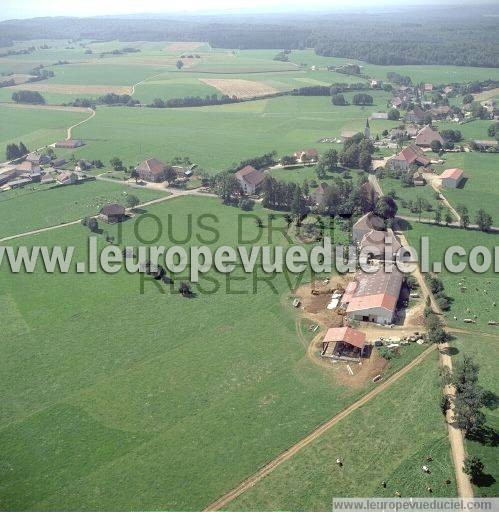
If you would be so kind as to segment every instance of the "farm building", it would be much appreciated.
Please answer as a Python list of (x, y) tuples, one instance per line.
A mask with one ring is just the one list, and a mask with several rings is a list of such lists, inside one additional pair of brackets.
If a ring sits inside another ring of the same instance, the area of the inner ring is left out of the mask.
[(244, 193), (251, 195), (256, 193), (260, 187), (264, 179), (264, 173), (256, 169), (250, 165), (246, 166), (235, 173), (235, 175), (239, 182)]
[(52, 167), (57, 168), (64, 166), (67, 162), (64, 158), (60, 158), (55, 160), (52, 162)]
[(440, 176), (442, 186), (446, 188), (457, 188), (460, 184), (464, 178), (464, 171), (459, 168), (453, 168), (445, 170)]
[(337, 328), (329, 328), (324, 337), (322, 343), (321, 357), (329, 357), (333, 359), (358, 360), (362, 355), (365, 346), (366, 336), (365, 334), (355, 329), (348, 327), (341, 327)]
[(451, 115), (451, 107), (447, 105), (442, 105), (431, 109), (431, 112), (433, 119), (445, 119)]
[(419, 146), (428, 147), (435, 141), (439, 142), (442, 146), (444, 143), (444, 141), (440, 134), (436, 131), (429, 125), (427, 125), (417, 133), (415, 143)]
[(387, 229), (386, 231), (374, 230), (374, 229), (365, 234), (359, 244), (359, 248), (370, 255), (374, 258), (384, 260), (388, 258), (392, 260), (394, 259), (401, 246), (392, 229)]
[(369, 212), (364, 215), (353, 225), (352, 230), (352, 238), (354, 242), (360, 243), (365, 235), (369, 233), (373, 230), (377, 230), (381, 231), (385, 229), (385, 225), (383, 220), (378, 216), (372, 212)]
[(342, 142), (344, 142), (361, 132), (353, 130), (342, 130), (341, 133), (340, 137)]
[(16, 170), (21, 173), (27, 173), (35, 175), (37, 175), (41, 173), (41, 167), (38, 165), (30, 161), (26, 160), (25, 161), (17, 165), (16, 166)]
[(52, 160), (51, 159), (48, 155), (42, 154), (36, 152), (32, 152), (27, 155), (26, 160), (27, 161), (37, 165), (43, 165), (48, 163)]
[(373, 120), (387, 120), (388, 118), (388, 113), (382, 112), (375, 112), (370, 115), (370, 119)]
[(21, 188), (26, 185), (32, 183), (32, 180), (29, 178), (21, 178), (8, 182), (7, 186), (8, 185), (11, 189)]
[(388, 160), (387, 164), (390, 169), (395, 170), (409, 170), (411, 165), (427, 166), (430, 162), (430, 159), (426, 157), (424, 153), (418, 146), (411, 144), (405, 148), (399, 153)]
[(75, 149), (84, 145), (84, 144), (83, 140), (77, 139), (67, 139), (65, 140), (56, 142), (55, 145), (56, 148)]
[(56, 179), (58, 184), (63, 185), (70, 185), (76, 183), (77, 179), (76, 173), (72, 172), (61, 172), (57, 177)]
[(309, 148), (309, 149), (299, 151), (294, 153), (294, 155), (293, 155), (297, 162), (301, 163), (308, 162), (315, 162), (317, 161), (319, 156), (317, 150), (313, 148)]
[(413, 110), (408, 111), (406, 114), (405, 119), (407, 122), (419, 124), (423, 123), (423, 122), (425, 118), (425, 111), (420, 107), (416, 106)]
[(396, 314), (397, 304), (402, 286), (403, 278), (401, 272), (394, 268), (392, 272), (385, 272), (383, 268), (379, 268), (375, 273), (366, 273), (359, 271), (352, 282), (348, 286), (343, 296), (341, 305), (346, 311), (346, 315), (349, 319), (358, 321), (373, 322), (381, 324), (392, 324)]
[(394, 108), (398, 108), (402, 106), (404, 102), (404, 101), (401, 97), (397, 96), (395, 97), (394, 97), (392, 101), (392, 105)]
[(126, 218), (125, 208), (117, 203), (108, 204), (103, 207), (100, 211), (100, 215), (103, 220), (109, 223), (113, 223), (120, 222)]
[(150, 158), (140, 163), (136, 168), (138, 174), (140, 179), (145, 181), (152, 182), (160, 182), (164, 181), (165, 177), (165, 173), (167, 166), (162, 162), (154, 158)]

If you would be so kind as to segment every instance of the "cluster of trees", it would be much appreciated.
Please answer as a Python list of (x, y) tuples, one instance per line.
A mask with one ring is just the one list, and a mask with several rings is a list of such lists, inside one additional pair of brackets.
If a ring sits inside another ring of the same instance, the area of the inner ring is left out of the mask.
[(37, 91), (21, 90), (22, 91), (17, 91), (12, 94), (12, 100), (17, 103), (40, 104), (45, 104), (45, 100), (43, 96)]
[(117, 105), (134, 106), (140, 103), (139, 101), (133, 98), (130, 95), (126, 94), (119, 95), (114, 93), (108, 93), (104, 95), (97, 98), (97, 104), (110, 105)]
[(441, 279), (435, 276), (427, 275), (426, 279), (427, 279), (428, 286), (435, 298), (438, 306), (442, 311), (449, 311), (452, 299), (445, 294), (444, 285)]
[(290, 211), (297, 216), (303, 215), (307, 210), (307, 206), (308, 184), (304, 186), (304, 189), (295, 183), (281, 182), (272, 177), (267, 175), (262, 184), (262, 192), (263, 196), (262, 205), (267, 208)]
[(29, 153), (29, 150), (23, 142), (20, 142), (18, 145), (14, 143), (8, 144), (6, 147), (6, 161), (14, 160), (23, 156)]
[(496, 122), (491, 125), (488, 128), (487, 132), (489, 137), (491, 137), (499, 141), (499, 122)]
[(427, 338), (430, 343), (445, 343), (448, 339), (448, 335), (444, 329), (443, 324), (439, 316), (432, 311), (431, 305), (431, 301), (429, 296), (427, 300), (424, 311), (424, 322), (425, 328), (427, 332)]
[(277, 163), (277, 153), (274, 149), (274, 151), (258, 156), (244, 160), (238, 163), (233, 164), (228, 170), (233, 173), (234, 173), (248, 165), (250, 165), (256, 169), (260, 169), (264, 168), (269, 167)]
[(44, 80), (55, 76), (54, 72), (50, 70), (44, 69), (44, 66), (45, 65), (41, 64), (31, 70), (30, 73), (32, 76), (28, 81), (30, 82), (34, 82)]
[(173, 98), (165, 100), (158, 98), (154, 99), (152, 103), (147, 105), (148, 107), (155, 108), (177, 108), (198, 106), (219, 105), (234, 103), (242, 101), (235, 96), (231, 96), (225, 95), (219, 96), (216, 94), (208, 95), (204, 98), (199, 96), (191, 96), (180, 98)]
[(394, 72), (388, 72), (387, 74), (387, 78), (389, 81), (398, 85), (411, 86), (412, 84), (412, 80), (410, 76), (404, 76), (398, 73)]
[(11, 78), (9, 79), (8, 79), (0, 81), (0, 88), (5, 87), (9, 87), (15, 85), (15, 80)]
[(364, 93), (359, 93), (354, 95), (352, 102), (355, 105), (364, 106), (373, 104), (373, 98), (371, 95)]
[(289, 62), (289, 54), (292, 52), (289, 50), (285, 50), (280, 52), (272, 59), (275, 61)]
[(100, 231), (98, 222), (96, 218), (92, 217), (86, 217), (82, 219), (81, 224), (84, 226), (88, 227), (89, 230), (94, 233), (98, 233)]

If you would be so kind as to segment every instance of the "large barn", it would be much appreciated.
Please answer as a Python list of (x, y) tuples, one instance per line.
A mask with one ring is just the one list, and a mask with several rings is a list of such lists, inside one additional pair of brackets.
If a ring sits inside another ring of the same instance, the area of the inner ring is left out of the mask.
[(381, 267), (376, 273), (365, 273), (361, 271), (357, 272), (352, 282), (350, 282), (342, 298), (341, 306), (346, 310), (346, 314), (349, 319), (358, 321), (373, 322), (381, 324), (390, 324), (394, 322), (396, 316), (397, 304), (400, 294), (403, 281), (403, 274), (395, 268), (391, 272), (387, 272)]

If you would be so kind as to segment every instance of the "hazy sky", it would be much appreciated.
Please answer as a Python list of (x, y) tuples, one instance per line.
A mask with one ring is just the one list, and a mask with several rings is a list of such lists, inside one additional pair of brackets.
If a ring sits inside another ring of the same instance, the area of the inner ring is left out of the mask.
[(301, 0), (184, 0), (178, 1), (166, 0), (142, 0), (138, 1), (122, 0), (0, 0), (0, 19), (25, 18), (44, 16), (58, 16), (62, 15), (85, 16), (138, 13), (189, 12), (216, 10), (236, 11), (240, 9), (283, 10), (310, 10), (316, 8), (336, 8), (395, 6), (421, 4), (428, 4), (471, 3), (472, 0), (443, 0), (437, 1), (421, 0), (309, 0), (305, 2)]

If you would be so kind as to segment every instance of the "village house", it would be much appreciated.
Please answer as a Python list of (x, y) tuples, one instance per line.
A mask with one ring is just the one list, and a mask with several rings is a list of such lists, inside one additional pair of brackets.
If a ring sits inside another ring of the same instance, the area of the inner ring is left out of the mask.
[(110, 223), (115, 223), (123, 221), (126, 217), (125, 208), (117, 203), (108, 204), (101, 208), (100, 212), (100, 216), (103, 221)]
[(256, 169), (249, 164), (235, 173), (235, 176), (239, 182), (242, 189), (245, 194), (251, 195), (255, 194), (259, 189), (264, 179), (264, 173)]
[(443, 120), (448, 118), (451, 114), (451, 107), (447, 105), (443, 105), (441, 106), (435, 107), (431, 109), (432, 118), (435, 119)]
[(323, 339), (322, 344), (321, 356), (334, 359), (357, 360), (361, 358), (366, 344), (366, 334), (350, 327), (338, 327), (336, 328), (329, 328)]
[(404, 104), (404, 100), (399, 96), (397, 96), (393, 98), (392, 102), (392, 106), (395, 108), (399, 108)]
[(463, 169), (457, 168), (452, 168), (444, 171), (440, 176), (442, 187), (449, 188), (458, 188), (464, 178), (465, 178)]
[(411, 165), (426, 166), (430, 164), (430, 159), (426, 157), (423, 151), (418, 146), (411, 144), (405, 148), (396, 155), (390, 158), (387, 163), (388, 169), (406, 171), (410, 169)]
[(150, 158), (142, 162), (136, 167), (136, 171), (140, 179), (145, 181), (157, 183), (165, 181), (165, 172), (167, 168), (166, 164), (154, 158)]
[(419, 146), (426, 147), (431, 146), (432, 142), (436, 141), (443, 145), (444, 141), (440, 134), (431, 127), (431, 125), (427, 125), (420, 130), (416, 136), (415, 144)]
[(65, 140), (56, 142), (55, 145), (56, 148), (75, 149), (84, 145), (84, 144), (83, 140), (77, 139), (67, 139)]
[(360, 243), (366, 234), (370, 233), (373, 230), (377, 230), (381, 231), (385, 229), (385, 224), (382, 218), (378, 216), (372, 212), (369, 212), (359, 218), (357, 222), (353, 225), (352, 230), (352, 238), (353, 242)]
[(19, 173), (24, 174), (26, 173), (30, 175), (37, 175), (35, 176), (41, 175), (42, 170), (40, 166), (30, 161), (26, 160), (25, 161), (21, 163), (16, 165), (16, 169)]
[(317, 161), (319, 156), (317, 150), (313, 148), (309, 148), (309, 149), (299, 151), (294, 153), (293, 155), (297, 162), (301, 163), (308, 162), (315, 162)]
[(417, 134), (419, 130), (419, 126), (413, 123), (409, 123), (411, 124), (406, 125), (405, 129), (408, 136), (409, 137), (411, 138), (416, 137)]
[(55, 168), (59, 168), (63, 166), (67, 163), (67, 160), (63, 158), (61, 158), (54, 160), (52, 163), (52, 167)]
[(345, 309), (347, 318), (351, 320), (369, 322), (374, 322), (380, 324), (392, 324), (396, 318), (397, 305), (403, 282), (403, 275), (395, 266), (391, 272), (385, 272), (384, 268), (380, 267), (375, 273), (365, 273), (361, 271), (357, 272), (352, 282), (350, 282), (341, 300), (341, 307)]
[(452, 92), (453, 91), (453, 87), (451, 86), (448, 86), (444, 87), (443, 91), (446, 95)]
[(434, 88), (433, 84), (429, 83), (425, 83), (424, 86), (424, 91), (427, 92), (432, 92)]
[(424, 122), (426, 114), (424, 110), (421, 107), (417, 106), (412, 110), (408, 111), (405, 116), (405, 120), (408, 122), (412, 123), (421, 124)]

